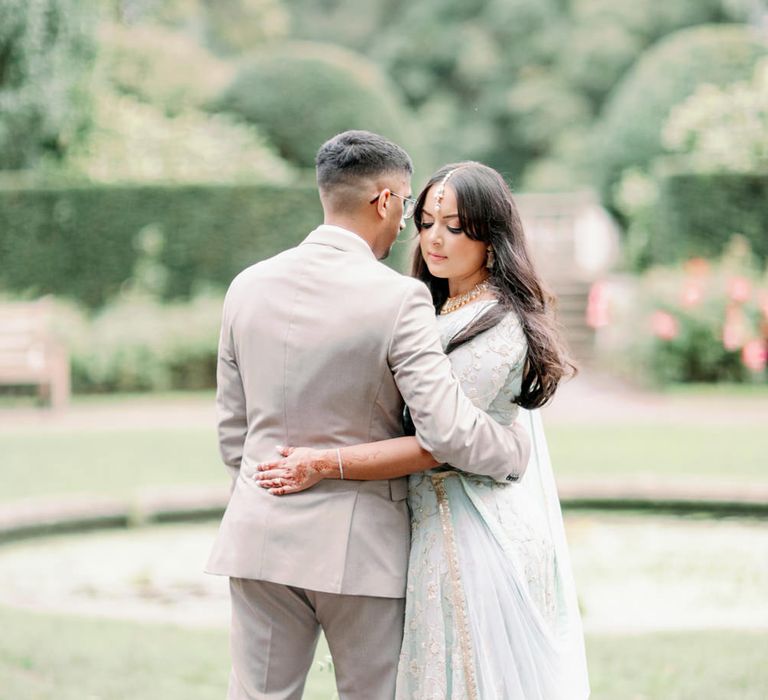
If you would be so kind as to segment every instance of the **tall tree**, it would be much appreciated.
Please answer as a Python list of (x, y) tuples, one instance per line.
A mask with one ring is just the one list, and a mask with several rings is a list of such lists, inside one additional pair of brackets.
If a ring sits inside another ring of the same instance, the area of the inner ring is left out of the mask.
[(82, 0), (1, 0), (0, 5), (0, 169), (18, 169), (30, 167), (44, 155), (59, 157), (84, 133), (88, 122), (89, 106), (87, 85), (94, 54), (92, 17), (94, 8)]

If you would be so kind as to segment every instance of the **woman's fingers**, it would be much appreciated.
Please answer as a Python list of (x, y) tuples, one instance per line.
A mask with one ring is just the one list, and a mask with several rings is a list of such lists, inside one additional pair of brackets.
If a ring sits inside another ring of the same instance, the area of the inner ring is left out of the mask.
[(276, 468), (280, 466), (282, 460), (272, 460), (274, 461), (263, 462), (256, 465), (257, 471), (261, 472)]
[(258, 471), (254, 473), (252, 478), (259, 481), (271, 480), (277, 478), (286, 478), (288, 475), (286, 471), (279, 468), (274, 467), (267, 469)]

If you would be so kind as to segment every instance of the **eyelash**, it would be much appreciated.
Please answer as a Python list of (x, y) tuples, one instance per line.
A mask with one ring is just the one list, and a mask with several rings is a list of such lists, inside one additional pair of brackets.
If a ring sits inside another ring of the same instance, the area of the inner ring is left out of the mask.
[[(459, 234), (463, 233), (463, 229), (449, 226), (447, 226), (448, 231), (455, 235), (459, 235)], [(422, 222), (420, 226), (420, 230), (430, 229), (434, 224), (434, 222)]]

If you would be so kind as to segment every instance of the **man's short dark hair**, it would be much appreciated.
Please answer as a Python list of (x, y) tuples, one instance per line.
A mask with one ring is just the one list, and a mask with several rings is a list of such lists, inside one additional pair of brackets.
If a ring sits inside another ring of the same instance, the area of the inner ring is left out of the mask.
[(352, 185), (361, 179), (376, 177), (391, 173), (405, 173), (410, 176), (413, 172), (412, 162), (405, 150), (389, 140), (375, 133), (359, 130), (351, 130), (339, 134), (328, 140), (319, 150), (316, 157), (317, 182), (321, 191), (327, 191), (341, 185)]

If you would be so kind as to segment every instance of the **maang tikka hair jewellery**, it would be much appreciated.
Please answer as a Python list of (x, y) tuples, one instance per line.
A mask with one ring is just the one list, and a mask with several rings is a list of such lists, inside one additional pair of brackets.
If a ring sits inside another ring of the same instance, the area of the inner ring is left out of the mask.
[(436, 212), (439, 212), (441, 208), (441, 204), (444, 197), (445, 191), (445, 187), (447, 182), (452, 175), (463, 166), (460, 166), (449, 171), (444, 177), (438, 186), (434, 196), (435, 204), (435, 208)]

